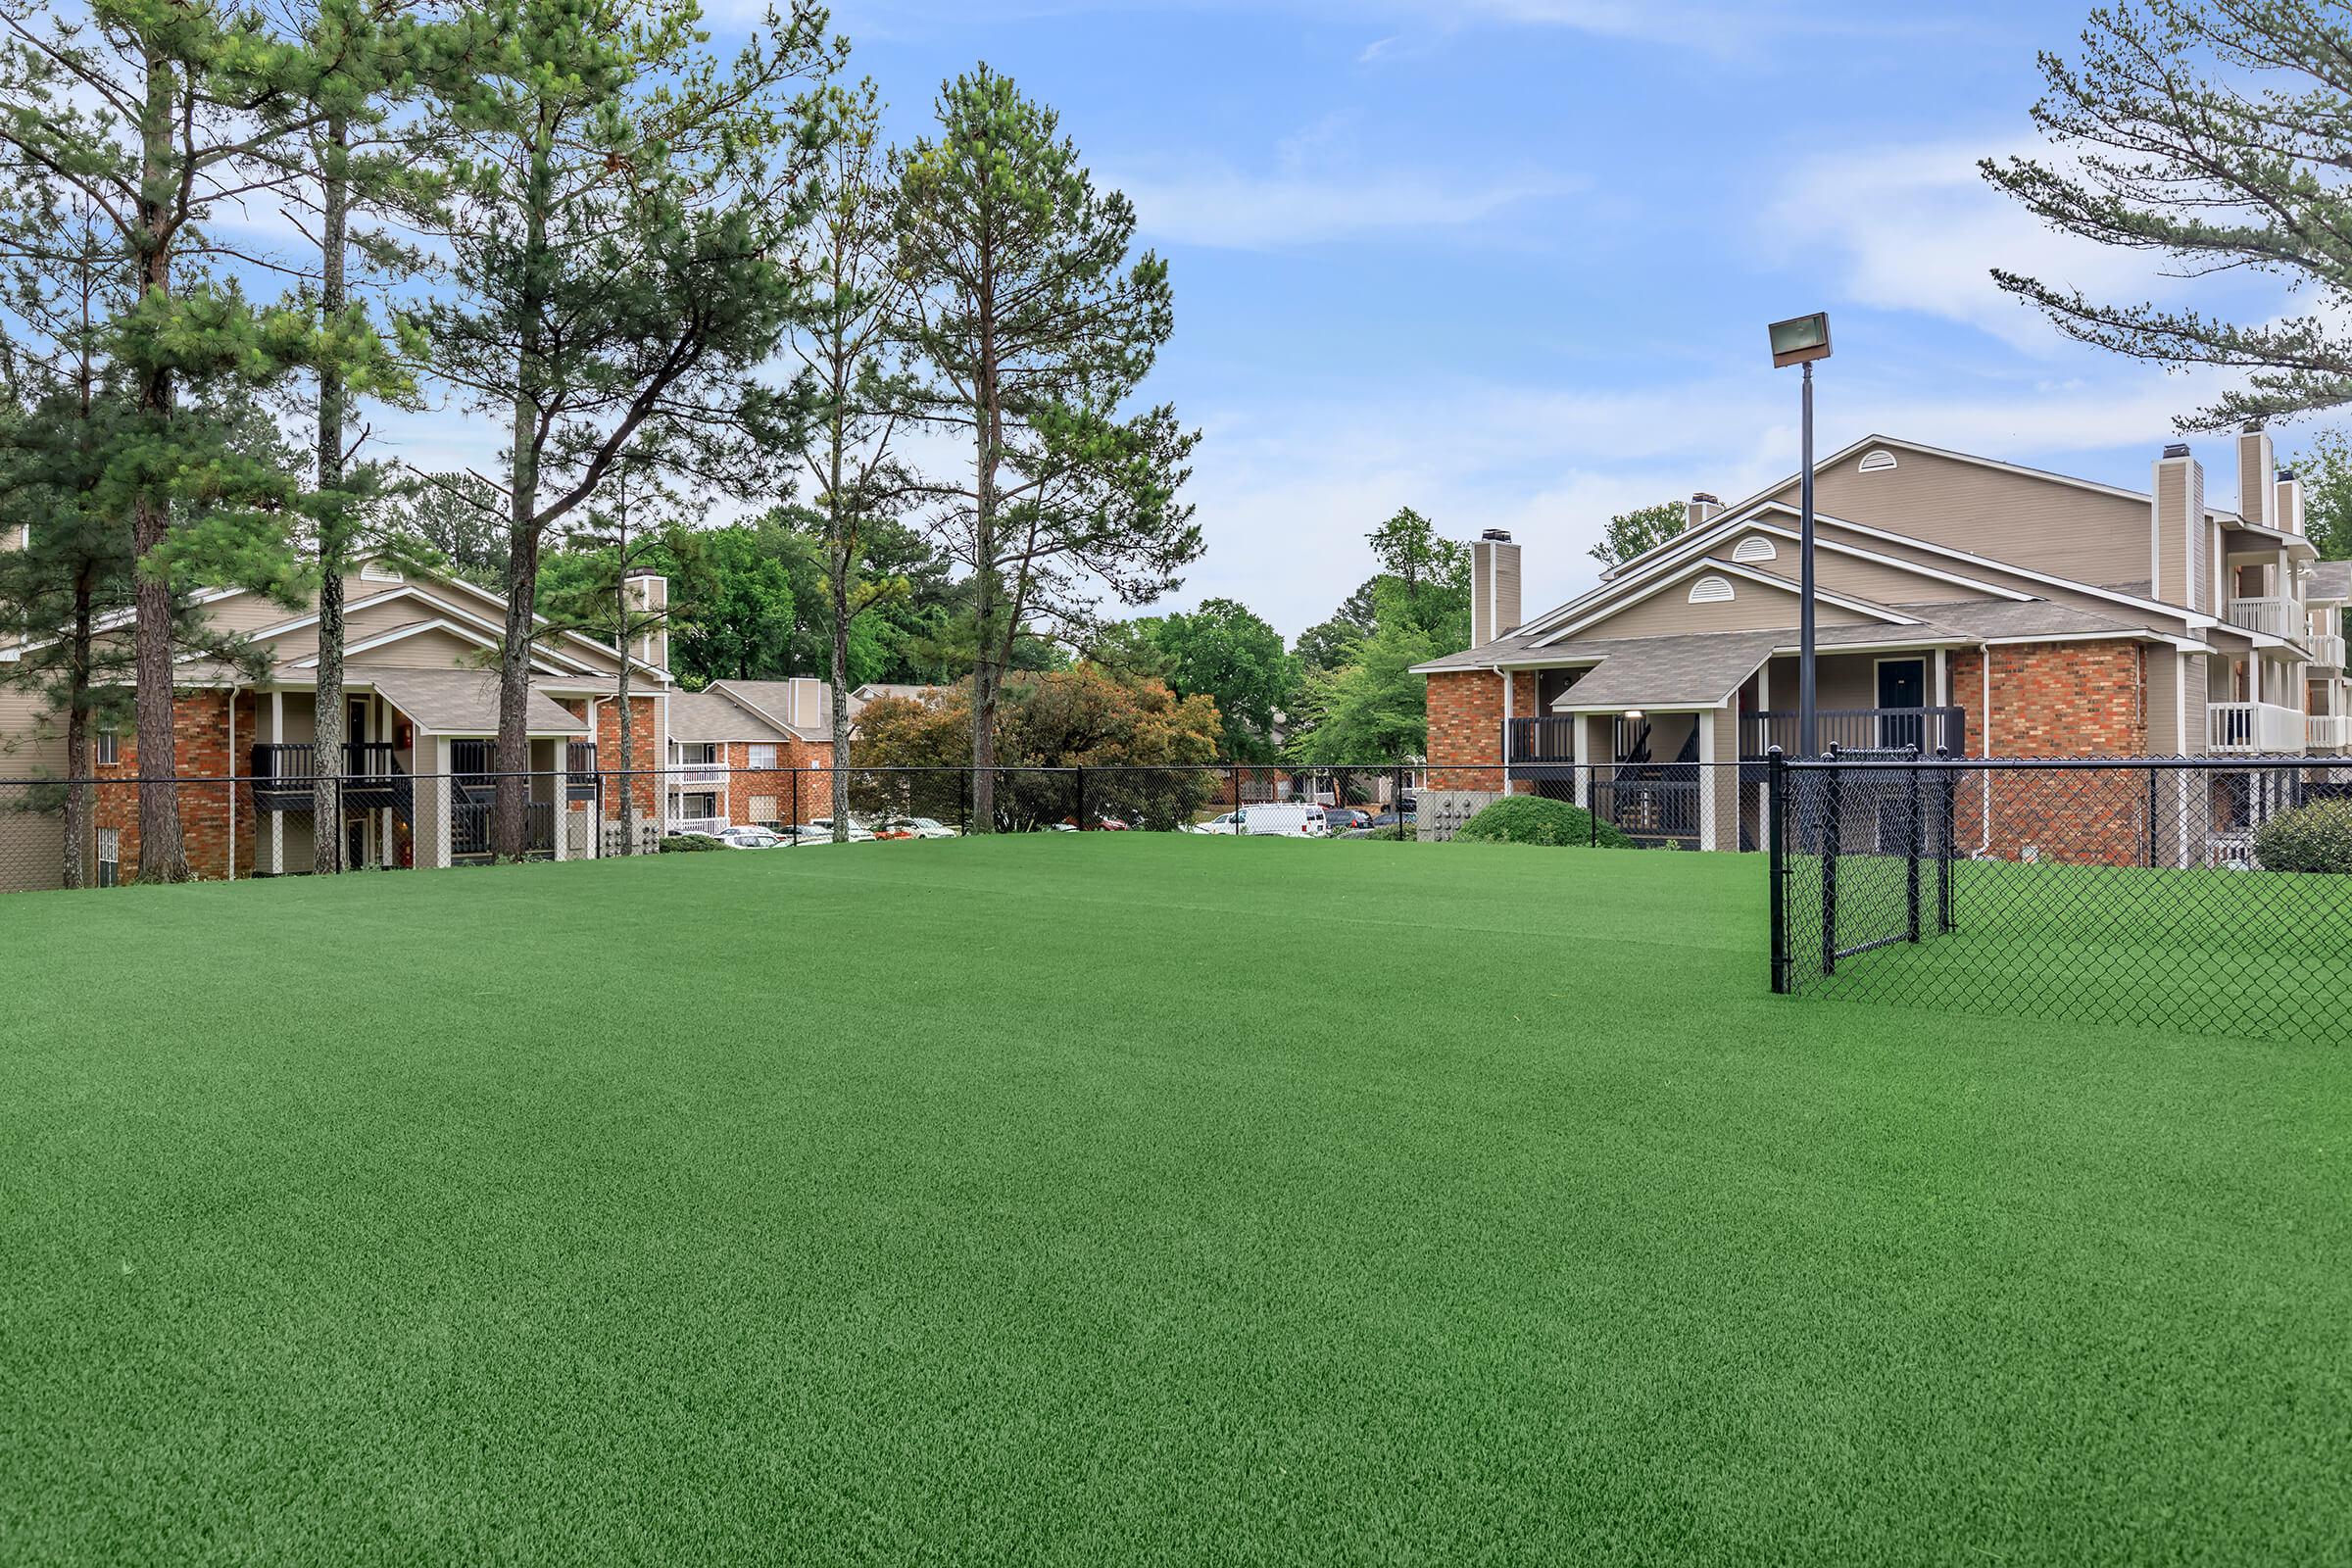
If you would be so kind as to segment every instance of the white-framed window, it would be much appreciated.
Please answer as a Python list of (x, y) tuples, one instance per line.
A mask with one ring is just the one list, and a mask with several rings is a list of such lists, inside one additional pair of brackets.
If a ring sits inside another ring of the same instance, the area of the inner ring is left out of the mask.
[(756, 743), (749, 746), (749, 767), (754, 770), (774, 770), (777, 760), (777, 747), (771, 743)]
[(752, 796), (748, 802), (748, 820), (759, 825), (773, 828), (781, 821), (777, 807), (777, 798), (772, 796)]
[(1732, 601), (1735, 597), (1733, 584), (1725, 577), (1714, 575), (1700, 577), (1692, 586), (1688, 597), (1688, 602), (1694, 605)]
[(1733, 552), (1732, 559), (1739, 563), (1756, 563), (1774, 561), (1777, 557), (1777, 550), (1773, 540), (1767, 535), (1753, 534), (1741, 539)]
[(96, 881), (98, 887), (113, 887), (119, 885), (120, 871), (121, 832), (120, 828), (102, 827), (96, 830)]
[(120, 760), (120, 737), (112, 730), (101, 730), (94, 735), (93, 754), (93, 765), (106, 766), (118, 765)]
[(1875, 473), (1894, 470), (1898, 466), (1895, 455), (1885, 449), (1874, 449), (1860, 460), (1858, 470), (1863, 473)]

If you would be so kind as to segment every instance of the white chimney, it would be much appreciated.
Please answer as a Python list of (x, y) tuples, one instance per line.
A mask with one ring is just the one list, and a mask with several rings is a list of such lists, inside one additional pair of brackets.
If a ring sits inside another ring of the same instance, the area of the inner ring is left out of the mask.
[(2273, 443), (2266, 430), (2259, 424), (2248, 424), (2236, 437), (2239, 506), (2240, 516), (2249, 524), (2273, 528), (2282, 526), (2276, 521), (2276, 504), (2272, 492), (2277, 466)]
[(1472, 545), (1473, 590), (1472, 618), (1472, 646), (1484, 646), (1517, 629), (1523, 620), (1521, 587), (1521, 549), (1504, 529), (1488, 529)]
[(1686, 509), (1686, 529), (1696, 528), (1723, 511), (1723, 505), (1719, 498), (1710, 493), (1696, 492), (1690, 497)]
[(637, 567), (628, 572), (623, 581), (623, 601), (632, 618), (642, 615), (661, 614), (659, 622), (635, 630), (629, 641), (628, 653), (637, 662), (665, 671), (667, 667), (669, 636), (666, 615), (668, 605), (667, 578), (652, 567)]
[(825, 681), (811, 677), (791, 677), (789, 710), (786, 721), (797, 728), (814, 731), (830, 730), (828, 686)]
[(2155, 465), (2152, 489), (2150, 558), (2153, 598), (2168, 604), (2210, 612), (2212, 562), (2205, 524), (2204, 474), (2186, 443), (2172, 443)]

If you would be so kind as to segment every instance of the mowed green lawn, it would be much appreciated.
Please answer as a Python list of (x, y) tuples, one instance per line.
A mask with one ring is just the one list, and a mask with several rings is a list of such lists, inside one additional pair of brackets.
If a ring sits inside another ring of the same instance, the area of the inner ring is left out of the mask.
[(2320, 1562), (2352, 1556), (2352, 1056), (2342, 1050), (1956, 1017), (1766, 996), (1760, 858), (1472, 847), (1054, 835), (0, 900), (10, 982), (0, 1064), (0, 1562)]

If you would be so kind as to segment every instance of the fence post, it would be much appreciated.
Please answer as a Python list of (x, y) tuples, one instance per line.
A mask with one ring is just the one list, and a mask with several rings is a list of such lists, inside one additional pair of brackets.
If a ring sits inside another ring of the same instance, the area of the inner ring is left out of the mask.
[(1906, 774), (1907, 815), (1907, 940), (1917, 944), (1921, 939), (1921, 885), (1920, 843), (1923, 825), (1922, 813), (1921, 775), (1916, 758)]
[(1949, 934), (1954, 930), (1953, 909), (1953, 864), (1956, 855), (1957, 770), (1950, 765), (1950, 760), (1943, 748), (1938, 748), (1937, 757), (1940, 766), (1938, 849), (1937, 861), (1937, 934)]
[(792, 847), (798, 847), (802, 840), (801, 778), (803, 770), (796, 762), (790, 775), (792, 780)]
[(2158, 862), (2158, 770), (2151, 765), (2148, 769), (2147, 809), (2148, 834), (2147, 866), (2154, 869)]
[(1787, 775), (1786, 759), (1777, 745), (1768, 750), (1769, 863), (1771, 991), (1776, 995), (1789, 992), (1786, 896), (1787, 867), (1786, 862)]
[(1083, 763), (1075, 766), (1075, 802), (1074, 822), (1078, 831), (1086, 832), (1086, 769)]
[(1840, 844), (1839, 819), (1842, 803), (1842, 777), (1837, 770), (1838, 748), (1834, 742), (1824, 759), (1828, 765), (1820, 775), (1824, 813), (1821, 854), (1823, 971), (1825, 977), (1834, 974), (1837, 960), (1837, 871)]
[(1599, 793), (1596, 767), (1589, 779), (1587, 788), (1589, 848), (1597, 849), (1597, 824), (1599, 817)]

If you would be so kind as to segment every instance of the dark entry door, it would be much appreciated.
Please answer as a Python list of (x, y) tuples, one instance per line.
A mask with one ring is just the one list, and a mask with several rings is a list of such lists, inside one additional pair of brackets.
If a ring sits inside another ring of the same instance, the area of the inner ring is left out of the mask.
[(1889, 660), (1877, 662), (1877, 705), (1881, 710), (1879, 746), (1883, 748), (1910, 747), (1924, 750), (1924, 725), (1921, 711), (1925, 697), (1925, 660)]

